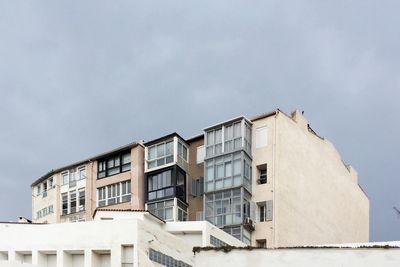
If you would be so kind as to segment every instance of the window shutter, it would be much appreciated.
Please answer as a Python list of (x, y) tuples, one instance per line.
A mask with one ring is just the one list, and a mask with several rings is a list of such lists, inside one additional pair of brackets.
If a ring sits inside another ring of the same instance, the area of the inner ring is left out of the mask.
[(259, 148), (267, 146), (267, 141), (268, 129), (265, 125), (265, 127), (261, 127), (256, 129), (256, 148)]
[(199, 196), (203, 195), (204, 191), (204, 179), (205, 178), (201, 177), (199, 178), (198, 195)]
[(197, 181), (196, 179), (192, 179), (191, 182), (191, 192), (192, 196), (197, 196), (197, 190), (196, 185)]
[(273, 218), (273, 200), (268, 200), (266, 203), (266, 221), (271, 221)]

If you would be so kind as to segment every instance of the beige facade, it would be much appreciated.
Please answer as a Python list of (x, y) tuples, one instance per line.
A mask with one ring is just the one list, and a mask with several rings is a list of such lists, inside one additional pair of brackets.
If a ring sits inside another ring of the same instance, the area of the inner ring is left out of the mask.
[[(143, 184), (144, 180), (144, 147), (140, 144), (134, 143), (109, 152), (52, 171), (40, 178), (31, 185), (32, 191), (32, 221), (36, 223), (52, 223), (85, 221), (92, 220), (94, 212), (98, 206), (98, 189), (103, 187), (105, 189), (106, 205), (101, 205), (111, 209), (127, 209), (144, 210)], [(105, 176), (100, 179), (98, 177), (98, 166), (100, 161), (107, 165), (109, 159), (121, 154), (121, 152), (128, 154), (129, 163), (125, 165), (127, 170), (119, 169), (120, 173)], [(114, 205), (106, 203), (112, 198), (108, 194), (108, 186), (115, 188)], [(125, 193), (124, 197), (121, 193)]]
[[(108, 205), (106, 205), (108, 209), (125, 209), (144, 210), (144, 194), (143, 190), (144, 184), (144, 147), (140, 145), (136, 145), (129, 149), (131, 162), (130, 171), (124, 172), (98, 179), (98, 168), (99, 160), (96, 160), (93, 164), (93, 176), (90, 180), (91, 184), (90, 197), (91, 201), (90, 214), (91, 218), (98, 206), (98, 189), (127, 181), (131, 181), (130, 192), (131, 190), (131, 196), (129, 201)], [(107, 156), (102, 158), (107, 158)]]
[[(262, 203), (271, 199), (273, 204), (272, 220), (261, 222), (259, 218), (256, 222), (252, 240), (253, 245), (257, 245), (257, 240), (266, 240), (267, 247), (281, 247), (305, 245), (314, 245), (331, 243), (368, 242), (369, 238), (369, 199), (358, 184), (356, 172), (352, 167), (344, 164), (339, 154), (331, 142), (317, 135), (310, 127), (305, 117), (298, 111), (289, 116), (278, 110), (272, 114), (252, 120), (253, 124), (253, 185), (252, 199), (256, 203)], [(266, 164), (267, 171), (267, 184), (257, 184), (260, 171)]]

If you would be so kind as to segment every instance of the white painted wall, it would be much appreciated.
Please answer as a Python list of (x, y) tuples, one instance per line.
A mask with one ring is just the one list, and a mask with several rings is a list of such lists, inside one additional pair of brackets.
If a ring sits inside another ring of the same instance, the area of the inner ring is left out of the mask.
[(201, 251), (195, 254), (196, 267), (207, 266), (230, 267), (235, 266), (239, 267), (243, 266), (256, 267), (266, 266), (271, 267), (287, 267), (291, 266), (302, 267), (318, 266), (329, 267), (373, 267), (377, 266), (394, 267), (398, 267), (400, 263), (400, 247), (387, 249), (369, 247), (371, 248), (312, 248), (290, 249), (256, 249), (250, 250), (244, 249), (242, 250), (236, 249), (226, 253), (222, 251)]
[[(44, 224), (32, 224), (4, 223), (0, 224), (0, 259), (7, 259), (11, 262), (32, 262), (33, 266), (50, 267), (102, 267), (121, 266), (123, 259), (133, 262), (133, 266), (158, 266), (148, 259), (149, 247), (153, 249), (194, 266), (194, 258), (192, 250), (194, 245), (209, 246), (210, 234), (233, 246), (243, 245), (243, 243), (207, 222), (164, 222), (146, 212), (132, 212), (98, 211), (93, 221), (72, 223)], [(123, 249), (129, 245), (130, 250)], [(107, 218), (112, 220), (101, 220)]]

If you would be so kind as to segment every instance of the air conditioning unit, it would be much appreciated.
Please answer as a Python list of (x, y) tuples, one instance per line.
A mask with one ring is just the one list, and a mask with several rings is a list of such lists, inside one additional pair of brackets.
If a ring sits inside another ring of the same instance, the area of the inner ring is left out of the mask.
[(245, 228), (250, 231), (254, 231), (255, 229), (254, 223), (253, 222), (251, 218), (250, 217), (246, 217), (243, 222), (243, 224), (244, 228)]

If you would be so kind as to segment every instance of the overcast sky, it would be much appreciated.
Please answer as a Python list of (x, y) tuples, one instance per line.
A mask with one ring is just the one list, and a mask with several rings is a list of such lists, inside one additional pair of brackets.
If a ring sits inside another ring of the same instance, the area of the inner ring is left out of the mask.
[(399, 153), (400, 149), (400, 30), (399, 1), (234, 1), (34, 1), (0, 0), (0, 196), (0, 220), (13, 220), (20, 215), (31, 216), (31, 182), (50, 170), (140, 139), (148, 140), (176, 131), (186, 138), (200, 133), (204, 127), (238, 115), (250, 116), (280, 108), (287, 112), (297, 109), (303, 110), (311, 125), (318, 133), (333, 142), (346, 162), (354, 166), (359, 173), (359, 181), (371, 200), (371, 240), (400, 240), (400, 219), (391, 207), (400, 205)]

